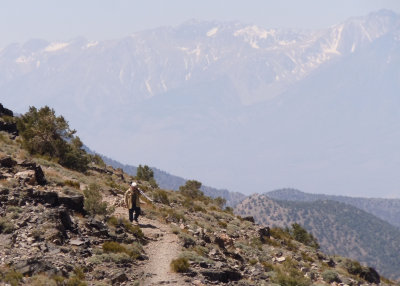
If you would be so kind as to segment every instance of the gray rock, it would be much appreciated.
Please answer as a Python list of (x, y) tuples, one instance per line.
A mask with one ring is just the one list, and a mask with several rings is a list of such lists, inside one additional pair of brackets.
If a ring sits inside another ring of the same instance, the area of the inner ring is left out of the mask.
[(80, 246), (86, 244), (84, 243), (86, 242), (79, 239), (72, 239), (74, 240), (70, 240), (69, 244), (70, 244), (74, 246)]
[(268, 227), (263, 227), (258, 230), (258, 234), (260, 238), (261, 242), (265, 243), (263, 242), (267, 241), (265, 239), (265, 237), (270, 237), (270, 228)]
[(62, 194), (63, 195), (59, 195), (58, 198), (59, 203), (63, 205), (69, 209), (82, 213), (85, 213), (84, 208), (84, 199), (83, 195), (78, 194), (74, 195), (70, 195)]
[(128, 281), (128, 279), (127, 275), (123, 272), (119, 272), (115, 274), (114, 274), (112, 278), (111, 279), (112, 285), (114, 285), (118, 283), (122, 283)]
[(9, 156), (5, 156), (7, 157), (0, 158), (0, 167), (11, 168), (15, 166), (18, 163)]
[(227, 283), (231, 281), (238, 281), (243, 278), (242, 277), (241, 273), (236, 270), (232, 269), (223, 269), (219, 270), (204, 270), (200, 272), (206, 278), (211, 281), (216, 281), (220, 282)]
[(6, 108), (0, 103), (0, 117), (4, 116), (8, 116), (13, 117), (13, 112), (10, 110)]

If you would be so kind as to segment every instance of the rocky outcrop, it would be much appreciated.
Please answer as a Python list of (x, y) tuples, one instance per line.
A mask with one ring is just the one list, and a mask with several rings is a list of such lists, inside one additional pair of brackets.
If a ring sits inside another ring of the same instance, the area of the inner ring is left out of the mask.
[(4, 116), (8, 116), (13, 117), (13, 112), (10, 110), (6, 108), (0, 103), (0, 117)]
[(0, 104), (0, 131), (4, 131), (13, 135), (12, 139), (13, 138), (18, 135), (18, 132), (16, 123), (12, 121), (5, 120), (3, 117), (7, 116), (8, 117), (13, 117), (13, 112), (10, 110), (6, 108), (5, 109), (1, 103)]

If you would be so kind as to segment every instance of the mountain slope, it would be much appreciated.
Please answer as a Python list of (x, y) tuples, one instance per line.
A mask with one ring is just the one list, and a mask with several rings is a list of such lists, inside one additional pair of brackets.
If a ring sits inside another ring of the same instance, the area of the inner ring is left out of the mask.
[(298, 223), (302, 225), (316, 237), (324, 251), (333, 254), (345, 255), (373, 266), (382, 271), (385, 275), (398, 278), (400, 275), (399, 271), (400, 267), (397, 253), (400, 246), (400, 230), (386, 222), (366, 212), (349, 205), (333, 201), (320, 201), (306, 202), (284, 201), (276, 201), (269, 198), (265, 195), (254, 195), (247, 198), (240, 204), (236, 206), (235, 212), (241, 215), (249, 215), (254, 216), (255, 220), (263, 225), (284, 227), (289, 226), (294, 223)]
[(363, 210), (372, 214), (390, 223), (395, 226), (400, 227), (400, 199), (365, 198), (354, 197), (338, 196), (327, 195), (321, 194), (310, 194), (306, 193), (293, 189), (283, 189), (265, 193), (265, 195), (273, 199), (277, 200), (296, 201), (311, 202), (319, 200), (329, 200), (336, 201), (352, 205), (359, 209)]
[(0, 50), (0, 90), (6, 104), (19, 112), (24, 112), (27, 105), (49, 105), (63, 113), (83, 134), (82, 139), (99, 152), (125, 162), (127, 157), (135, 165), (142, 163), (179, 174), (187, 178), (196, 177), (206, 184), (244, 193), (274, 189), (287, 185), (315, 192), (322, 188), (330, 193), (345, 193), (362, 188), (367, 196), (377, 196), (377, 190), (386, 190), (384, 196), (395, 196), (399, 182), (395, 171), (400, 159), (397, 146), (400, 142), (398, 110), (399, 104), (399, 15), (383, 10), (364, 17), (351, 19), (321, 31), (305, 31), (270, 29), (245, 24), (191, 21), (176, 27), (166, 27), (134, 34), (128, 37), (112, 41), (94, 42), (80, 38), (69, 41), (52, 43), (37, 39)]
[[(373, 268), (361, 266), (358, 262), (342, 257), (330, 257), (296, 240), (294, 235), (282, 229), (268, 229), (236, 216), (229, 210), (220, 209), (218, 202), (192, 189), (181, 192), (153, 189), (149, 182), (139, 181), (139, 185), (153, 200), (152, 205), (148, 199), (142, 206), (144, 211), (137, 224), (127, 221), (127, 211), (124, 205), (124, 191), (133, 179), (130, 175), (106, 165), (92, 162), (84, 173), (64, 168), (54, 160), (41, 156), (32, 156), (20, 147), (22, 139), (0, 124), (0, 254), (0, 283), (10, 285), (94, 285), (101, 284), (114, 285), (127, 284), (131, 285), (146, 284), (193, 285), (268, 285), (272, 284), (309, 286), (315, 283), (326, 284), (334, 281), (352, 285), (393, 285), (394, 283), (380, 276)], [(13, 120), (9, 115), (4, 120), (9, 122)]]

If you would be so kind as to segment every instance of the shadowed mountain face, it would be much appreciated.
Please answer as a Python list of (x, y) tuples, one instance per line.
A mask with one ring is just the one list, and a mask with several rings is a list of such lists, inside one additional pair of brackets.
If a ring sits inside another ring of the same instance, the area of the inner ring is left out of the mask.
[(386, 275), (390, 277), (399, 277), (400, 273), (399, 271), (400, 267), (397, 253), (400, 246), (400, 230), (397, 228), (373, 215), (348, 204), (332, 201), (278, 201), (271, 199), (265, 195), (254, 195), (245, 199), (235, 208), (235, 212), (243, 216), (253, 216), (258, 223), (269, 226), (276, 226), (283, 227), (290, 226), (294, 223), (298, 223), (302, 225), (316, 237), (323, 250), (329, 253), (348, 256), (373, 266), (380, 270)]
[(96, 42), (80, 38), (66, 42), (51, 43), (41, 40), (12, 45), (0, 51), (0, 93), (6, 98), (2, 102), (18, 112), (26, 112), (28, 105), (53, 107), (70, 120), (70, 125), (82, 132), (81, 138), (89, 146), (122, 162), (151, 165), (188, 178), (194, 177), (205, 184), (247, 193), (290, 186), (315, 192), (323, 188), (327, 193), (354, 194), (363, 192), (362, 196), (395, 196), (400, 182), (395, 170), (399, 163), (400, 123), (398, 90), (400, 86), (400, 16), (389, 11), (380, 11), (361, 18), (355, 18), (327, 29), (318, 31), (302, 31), (269, 29), (239, 23), (187, 22), (175, 28), (161, 28), (134, 34), (126, 38), (112, 41)]
[(345, 203), (356, 207), (372, 214), (400, 228), (400, 200), (398, 199), (367, 198), (339, 196), (334, 196), (319, 194), (309, 194), (293, 189), (283, 189), (265, 193), (267, 197), (277, 200), (307, 202), (312, 202), (320, 200), (330, 200)]

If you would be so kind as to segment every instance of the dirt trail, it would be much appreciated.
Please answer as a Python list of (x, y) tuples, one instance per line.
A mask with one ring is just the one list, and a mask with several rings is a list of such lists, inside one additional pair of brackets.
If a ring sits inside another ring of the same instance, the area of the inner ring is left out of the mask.
[[(139, 225), (146, 237), (150, 240), (148, 244), (144, 246), (144, 250), (149, 259), (139, 263), (137, 271), (134, 271), (138, 274), (141, 286), (164, 285), (193, 285), (189, 282), (185, 282), (183, 277), (171, 271), (170, 266), (171, 261), (179, 256), (181, 246), (180, 248), (178, 237), (172, 233), (170, 227), (156, 220), (151, 220), (143, 216), (139, 217)], [(115, 211), (115, 216), (127, 217), (127, 209), (118, 206)]]

